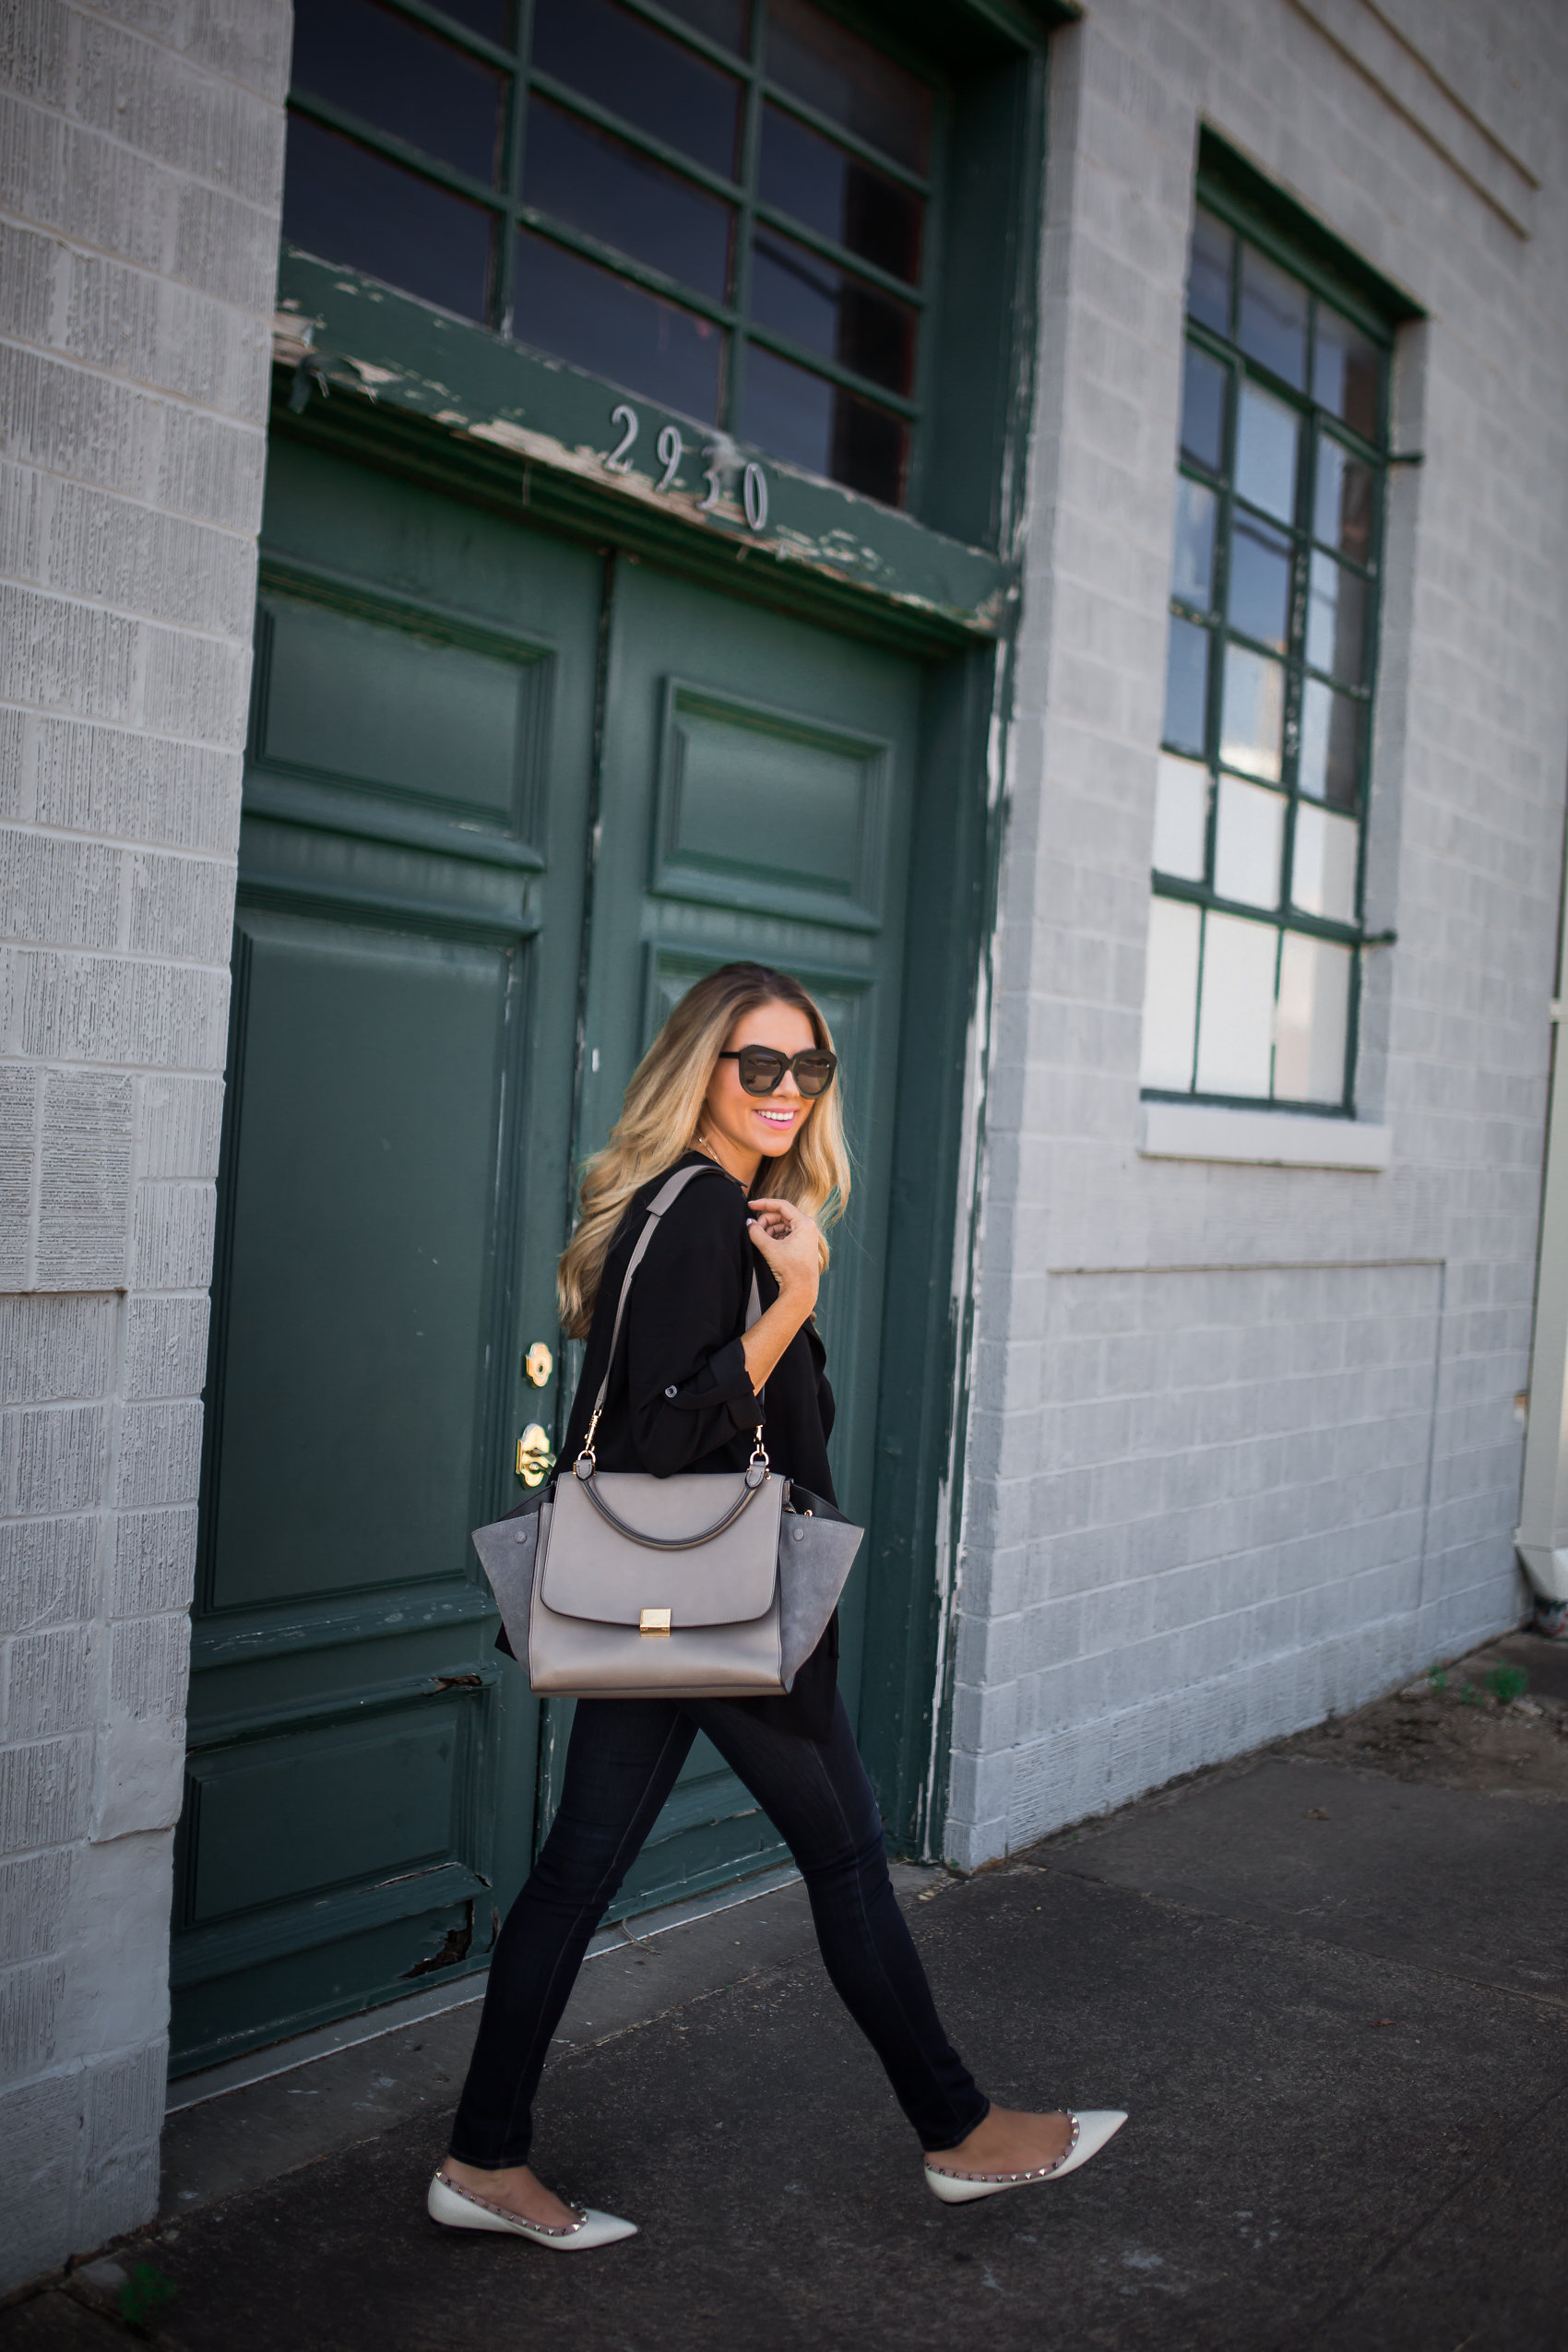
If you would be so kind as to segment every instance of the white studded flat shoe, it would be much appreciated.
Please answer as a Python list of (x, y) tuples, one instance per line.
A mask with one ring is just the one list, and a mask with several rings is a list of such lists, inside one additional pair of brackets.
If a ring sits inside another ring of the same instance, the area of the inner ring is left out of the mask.
[(927, 2185), (939, 2201), (956, 2204), (992, 2196), (1016, 2187), (1064, 2177), (1097, 2155), (1128, 2119), (1124, 2110), (1089, 2110), (1068, 2115), (1073, 2132), (1066, 2152), (1051, 2165), (1040, 2168), (1007, 2174), (985, 2174), (948, 2170), (926, 2161), (924, 2169)]
[(439, 2172), (433, 2179), (427, 2195), (427, 2210), (432, 2219), (446, 2227), (518, 2235), (556, 2251), (590, 2251), (638, 2234), (636, 2223), (587, 2207), (576, 2223), (560, 2227), (536, 2224), (455, 2186)]

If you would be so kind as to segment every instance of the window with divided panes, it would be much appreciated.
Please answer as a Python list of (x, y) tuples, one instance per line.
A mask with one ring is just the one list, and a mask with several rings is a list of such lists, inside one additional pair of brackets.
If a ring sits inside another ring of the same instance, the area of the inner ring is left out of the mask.
[(921, 318), (927, 303), (938, 90), (929, 79), (808, 0), (297, 0), (283, 226), (285, 238), (325, 259), (350, 266), (893, 505), (903, 503), (919, 404)]
[(1370, 745), (1390, 337), (1386, 325), (1265, 227), (1210, 189), (1196, 213), (1191, 256), (1162, 755), (1159, 762), (1142, 1076), (1146, 1093), (1350, 1111), (1360, 937), (1360, 876)]

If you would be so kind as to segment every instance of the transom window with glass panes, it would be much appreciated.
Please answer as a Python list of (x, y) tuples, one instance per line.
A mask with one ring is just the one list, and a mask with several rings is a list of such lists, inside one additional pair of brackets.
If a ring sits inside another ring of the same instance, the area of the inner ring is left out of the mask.
[(939, 94), (930, 78), (806, 0), (297, 0), (283, 228), (291, 243), (370, 275), (891, 505), (903, 504), (917, 423)]
[(1389, 338), (1381, 321), (1244, 214), (1228, 217), (1216, 198), (1198, 207), (1192, 245), (1162, 754), (1159, 764), (1142, 1076), (1148, 1093), (1350, 1111), (1359, 978), (1361, 847), (1370, 745)]

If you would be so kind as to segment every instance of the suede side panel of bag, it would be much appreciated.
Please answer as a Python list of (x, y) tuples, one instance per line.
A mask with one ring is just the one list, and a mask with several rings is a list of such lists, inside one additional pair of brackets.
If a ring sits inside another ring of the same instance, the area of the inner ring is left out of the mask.
[(531, 1601), (537, 1562), (542, 1545), (547, 1545), (553, 1497), (553, 1487), (544, 1489), (519, 1511), (472, 1532), (472, 1540), (496, 1599), (515, 1657), (520, 1662), (527, 1659)]
[(787, 1691), (821, 1639), (839, 1598), (864, 1536), (862, 1528), (798, 1485), (791, 1491), (792, 1509), (782, 1515), (779, 1526), (778, 1579), (782, 1678)]

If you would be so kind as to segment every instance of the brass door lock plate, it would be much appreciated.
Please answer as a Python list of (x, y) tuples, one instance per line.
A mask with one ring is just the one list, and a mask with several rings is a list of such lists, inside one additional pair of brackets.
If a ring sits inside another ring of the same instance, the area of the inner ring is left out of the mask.
[(529, 1381), (538, 1388), (543, 1388), (550, 1381), (553, 1369), (553, 1359), (550, 1348), (542, 1340), (537, 1340), (529, 1347), (524, 1360), (524, 1372)]
[(556, 1459), (545, 1431), (539, 1423), (533, 1423), (527, 1427), (518, 1441), (517, 1454), (517, 1474), (529, 1489), (537, 1488), (548, 1476)]

